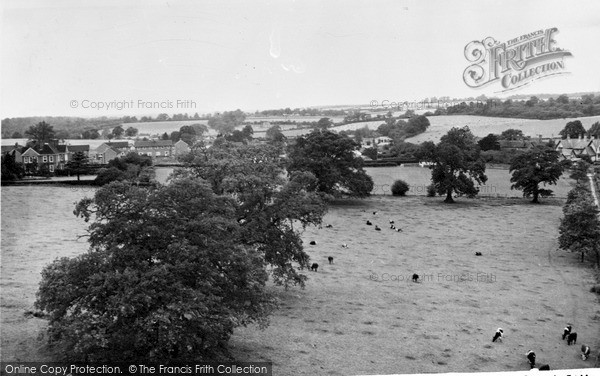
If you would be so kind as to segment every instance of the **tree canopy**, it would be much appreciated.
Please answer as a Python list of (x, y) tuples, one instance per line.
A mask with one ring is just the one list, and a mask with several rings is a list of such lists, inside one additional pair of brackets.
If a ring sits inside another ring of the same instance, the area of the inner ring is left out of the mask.
[(237, 126), (242, 124), (246, 118), (245, 113), (238, 109), (234, 111), (225, 111), (224, 113), (216, 115), (212, 117), (208, 120), (208, 126), (216, 130), (220, 133), (224, 135), (229, 134), (233, 132)]
[(586, 254), (595, 255), (596, 266), (600, 267), (600, 221), (598, 216), (599, 212), (593, 201), (591, 194), (584, 185), (578, 185), (569, 192), (566, 203), (563, 209), (564, 216), (561, 220), (559, 231), (559, 244), (561, 249), (581, 253), (581, 261), (583, 262)]
[(223, 360), (228, 355), (225, 346), (235, 327), (254, 322), (265, 324), (274, 301), (264, 289), (268, 277), (260, 251), (243, 240), (247, 234), (237, 219), (236, 205), (231, 197), (215, 195), (207, 184), (199, 180), (176, 179), (170, 185), (147, 189), (116, 182), (98, 190), (93, 199), (87, 198), (79, 202), (74, 213), (87, 221), (94, 220), (89, 227), (90, 251), (74, 258), (58, 259), (44, 269), (35, 307), (49, 313), (49, 340), (71, 361), (130, 361), (153, 359), (164, 361), (198, 361)]
[(555, 185), (562, 174), (565, 167), (565, 164), (559, 160), (559, 153), (553, 149), (545, 146), (538, 146), (513, 158), (509, 171), (512, 175), (510, 180), (512, 184), (511, 189), (523, 190), (523, 197), (533, 197), (532, 203), (539, 203), (539, 196), (544, 197), (548, 197), (552, 195), (552, 190), (540, 188), (539, 184), (548, 185)]
[(55, 138), (55, 132), (52, 126), (45, 122), (46, 121), (42, 121), (34, 125), (30, 126), (25, 132), (25, 135), (29, 137), (29, 139), (36, 142), (36, 144), (41, 146), (45, 143), (50, 141)]
[(479, 146), (482, 151), (493, 150), (500, 150), (500, 145), (498, 137), (494, 134), (490, 133), (477, 142)]
[(77, 175), (78, 182), (80, 179), (80, 175), (87, 172), (89, 168), (89, 158), (83, 151), (79, 151), (74, 153), (71, 160), (67, 162), (67, 168), (71, 171)]
[(310, 225), (319, 225), (326, 209), (324, 200), (313, 191), (317, 180), (311, 173), (301, 172), (294, 172), (285, 180), (285, 163), (280, 156), (284, 151), (278, 145), (237, 145), (219, 137), (210, 148), (199, 146), (180, 158), (185, 167), (176, 173), (174, 177), (188, 177), (199, 178), (207, 182), (215, 194), (233, 196), (236, 213), (236, 218), (241, 225), (245, 244), (255, 247), (264, 257), (265, 262), (273, 267), (273, 276), (275, 283), (286, 286), (291, 285), (304, 286), (306, 276), (298, 272), (297, 265), (303, 268), (308, 267), (309, 258), (303, 248), (299, 231)]
[(423, 143), (420, 150), (415, 154), (420, 161), (432, 162), (432, 183), (437, 193), (441, 195), (446, 195), (444, 202), (453, 203), (453, 193), (470, 197), (477, 195), (479, 190), (475, 185), (475, 181), (480, 185), (488, 181), (485, 173), (485, 164), (480, 155), (480, 150), (471, 131), (467, 126), (461, 128), (453, 127), (447, 134), (442, 137), (437, 145), (430, 141)]
[(363, 160), (354, 153), (361, 147), (348, 137), (339, 135), (330, 131), (315, 130), (309, 134), (296, 138), (296, 143), (288, 147), (288, 172), (292, 173), (300, 171), (311, 172), (317, 179), (316, 191), (332, 195), (339, 195), (346, 194), (358, 197), (367, 197), (373, 189), (373, 181), (363, 168)]
[(575, 120), (567, 123), (563, 129), (559, 132), (563, 139), (565, 139), (568, 137), (573, 138), (577, 138), (586, 134), (586, 131), (582, 124), (580, 120)]

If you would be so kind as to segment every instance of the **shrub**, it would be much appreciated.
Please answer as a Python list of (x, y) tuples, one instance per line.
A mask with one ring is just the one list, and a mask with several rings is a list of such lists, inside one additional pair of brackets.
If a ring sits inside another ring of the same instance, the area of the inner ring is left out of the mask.
[(98, 175), (94, 181), (95, 185), (105, 185), (114, 181), (119, 181), (124, 180), (127, 178), (126, 174), (122, 171), (114, 167), (104, 168), (99, 171)]
[(409, 186), (405, 181), (401, 180), (396, 180), (393, 184), (391, 188), (391, 191), (394, 196), (405, 196), (408, 191), (410, 187)]
[(431, 184), (427, 186), (427, 197), (434, 197), (436, 196), (436, 192), (435, 188), (433, 184)]

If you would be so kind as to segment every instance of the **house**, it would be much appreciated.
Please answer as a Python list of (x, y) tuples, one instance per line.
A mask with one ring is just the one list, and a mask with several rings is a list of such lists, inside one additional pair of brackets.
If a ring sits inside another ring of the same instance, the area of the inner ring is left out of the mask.
[(189, 153), (191, 150), (190, 146), (184, 141), (182, 140), (178, 140), (173, 146), (174, 151), (173, 152), (174, 155), (177, 156)]
[(591, 157), (595, 157), (597, 152), (593, 150), (593, 146), (589, 146), (595, 140), (585, 139), (582, 134), (579, 138), (573, 139), (569, 137), (565, 139), (560, 140), (556, 145), (555, 149), (566, 159), (572, 159), (581, 157), (583, 155), (588, 155)]
[(382, 147), (386, 145), (389, 145), (393, 143), (393, 139), (389, 137), (385, 136), (379, 136), (381, 137), (371, 138), (363, 138), (361, 145), (363, 148), (378, 147)]
[(103, 144), (97, 148), (90, 151), (88, 156), (89, 158), (89, 162), (93, 164), (107, 164), (110, 160), (118, 158), (126, 154), (122, 149), (115, 148), (109, 147), (102, 147)]
[(1, 146), (1, 152), (2, 156), (6, 155), (8, 153), (12, 155), (13, 156), (16, 163), (22, 163), (22, 152), (24, 152), (25, 151), (23, 146), (18, 145), (18, 143), (15, 143), (15, 145)]
[(600, 139), (598, 138), (593, 138), (595, 139), (590, 139), (590, 141), (588, 145), (588, 154), (591, 158), (593, 162), (600, 162)]
[(45, 143), (43, 146), (34, 148), (30, 147), (21, 155), (26, 172), (33, 173), (40, 171), (46, 171), (52, 173), (59, 167), (64, 168), (64, 165), (60, 165), (60, 156), (61, 154), (57, 148), (51, 144)]
[(131, 149), (131, 148), (128, 141), (122, 141), (120, 142), (109, 142), (103, 143), (96, 148), (96, 151), (103, 154), (106, 149), (111, 148), (116, 151), (118, 149), (122, 155), (119, 156), (123, 156), (127, 154)]
[(134, 148), (137, 153), (141, 155), (147, 155), (153, 158), (160, 158), (169, 157), (173, 155), (173, 144), (172, 140), (150, 140), (146, 141), (138, 140), (134, 144)]

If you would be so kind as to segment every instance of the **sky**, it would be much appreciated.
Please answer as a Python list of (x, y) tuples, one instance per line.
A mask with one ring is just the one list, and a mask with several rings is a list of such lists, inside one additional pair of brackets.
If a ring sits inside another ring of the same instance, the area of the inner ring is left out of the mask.
[[(290, 1), (112, 1), (51, 1), (5, 0), (1, 3), (0, 117), (43, 116), (134, 116), (182, 113), (203, 113), (240, 109), (246, 111), (313, 106), (402, 102), (432, 97), (476, 97), (480, 95), (505, 97), (512, 94), (565, 93), (600, 90), (600, 1), (526, 1), (435, 1), (398, 0), (394, 1)], [(555, 45), (573, 54), (564, 60), (566, 73), (535, 81), (524, 87), (504, 94), (498, 83), (476, 88), (467, 87), (462, 74), (471, 63), (465, 58), (465, 45), (491, 37), (502, 43), (535, 31), (556, 27)]]

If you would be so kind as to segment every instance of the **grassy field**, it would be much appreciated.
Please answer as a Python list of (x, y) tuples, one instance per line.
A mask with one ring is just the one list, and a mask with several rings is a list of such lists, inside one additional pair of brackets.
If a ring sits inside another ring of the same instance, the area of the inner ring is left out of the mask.
[[(319, 272), (307, 272), (310, 278), (304, 290), (271, 287), (282, 303), (264, 332), (255, 327), (237, 329), (231, 342), (232, 353), (241, 361), (274, 361), (274, 375), (335, 375), (467, 371), (498, 371), (528, 369), (524, 353), (530, 349), (537, 351), (539, 363), (548, 363), (554, 368), (579, 368), (593, 366), (593, 361), (584, 362), (578, 357), (580, 343), (587, 343), (596, 352), (599, 346), (600, 310), (597, 297), (588, 291), (594, 280), (589, 270), (578, 262), (578, 255), (557, 250), (556, 240), (563, 199), (543, 199), (541, 205), (533, 205), (523, 198), (458, 199), (456, 205), (444, 205), (441, 197), (425, 198), (416, 187), (429, 185), (429, 169), (417, 167), (368, 168), (380, 192), (368, 199), (341, 201), (332, 206), (323, 221), (333, 228), (308, 228), (303, 236), (311, 260), (320, 264)], [(43, 349), (45, 321), (24, 314), (32, 309), (42, 268), (58, 256), (75, 256), (88, 248), (85, 239), (78, 239), (87, 225), (72, 215), (74, 201), (94, 193), (93, 188), (39, 187), (2, 187), (2, 205), (6, 213), (25, 211), (37, 214), (18, 224), (7, 215), (2, 216), (1, 313), (0, 355), (5, 361), (52, 360)], [(489, 169), (490, 186), (495, 186), (498, 195), (520, 196), (520, 192), (507, 190), (508, 171)], [(413, 188), (405, 198), (392, 197), (383, 187), (397, 178), (405, 179)], [(562, 328), (570, 322), (579, 336), (578, 347), (568, 347), (560, 338)], [(491, 337), (498, 326), (504, 328), (506, 339), (501, 343), (491, 343)], [(564, 179), (555, 189), (558, 197), (564, 197), (571, 183)], [(387, 227), (391, 218), (404, 232), (394, 232)], [(422, 275), (422, 283), (406, 282), (413, 273)], [(379, 232), (364, 223), (369, 219), (383, 229)], [(334, 265), (327, 264), (327, 256), (334, 256)], [(474, 251), (482, 251), (483, 257), (474, 257)], [(307, 245), (313, 239), (317, 246)]]
[[(590, 271), (578, 263), (576, 255), (557, 250), (556, 238), (562, 202), (555, 199), (540, 205), (532, 205), (521, 199), (492, 201), (462, 200), (454, 205), (444, 205), (439, 198), (377, 196), (367, 200), (339, 203), (331, 208), (324, 221), (333, 228), (308, 228), (303, 237), (312, 261), (320, 264), (318, 272), (309, 272), (310, 278), (305, 289), (275, 289), (281, 301), (281, 308), (272, 318), (270, 327), (262, 331), (254, 327), (238, 329), (231, 342), (233, 352), (240, 360), (273, 362), (275, 375), (334, 375), (528, 370), (525, 352), (535, 350), (539, 364), (549, 363), (553, 369), (592, 367), (594, 360), (582, 361), (579, 356), (580, 343), (586, 343), (596, 351), (600, 345), (600, 309), (597, 296), (588, 291), (593, 281)], [(561, 338), (562, 329), (568, 322), (579, 335), (578, 345), (569, 347)], [(492, 336), (498, 327), (504, 328), (505, 338), (502, 343), (491, 343)], [(400, 233), (387, 228), (390, 217), (404, 230)], [(383, 228), (380, 232), (364, 224), (368, 219)], [(414, 272), (424, 278), (420, 284), (409, 281)], [(327, 256), (334, 256), (334, 264), (328, 265)], [(483, 253), (481, 257), (474, 257), (475, 250)], [(312, 240), (317, 241), (315, 247), (307, 244)]]
[(575, 120), (580, 120), (586, 130), (595, 122), (600, 121), (600, 116), (588, 117), (584, 117), (573, 119), (561, 119), (543, 120), (500, 118), (463, 115), (457, 115), (455, 116), (436, 116), (428, 117), (431, 125), (426, 132), (405, 140), (408, 142), (417, 143), (421, 143), (425, 141), (432, 141), (437, 143), (441, 137), (447, 133), (452, 127), (459, 127), (468, 126), (474, 135), (478, 137), (484, 137), (490, 133), (499, 134), (504, 130), (513, 128), (521, 130), (525, 136), (538, 137), (539, 134), (543, 137), (559, 137), (559, 133), (565, 126), (567, 122)]

